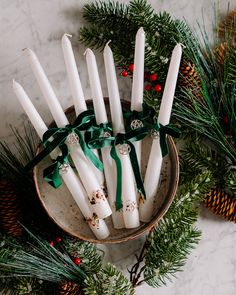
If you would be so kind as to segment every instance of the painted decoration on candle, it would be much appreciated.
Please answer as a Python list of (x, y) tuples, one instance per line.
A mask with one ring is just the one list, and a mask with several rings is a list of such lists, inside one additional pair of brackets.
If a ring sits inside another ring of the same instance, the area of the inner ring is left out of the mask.
[(132, 212), (138, 208), (137, 202), (129, 200), (126, 201), (125, 209), (126, 211), (131, 212)]
[(65, 174), (67, 173), (69, 168), (69, 164), (67, 163), (63, 163), (59, 168), (60, 173)]
[(99, 229), (99, 219), (96, 213), (93, 213), (91, 218), (88, 218), (87, 221), (89, 225), (98, 229)]
[(106, 201), (106, 197), (102, 188), (101, 189), (96, 191), (93, 193), (91, 198), (90, 199), (90, 203), (93, 205), (97, 204), (103, 201)]
[(67, 143), (70, 144), (79, 144), (79, 136), (75, 133), (73, 132), (69, 134), (66, 140)]

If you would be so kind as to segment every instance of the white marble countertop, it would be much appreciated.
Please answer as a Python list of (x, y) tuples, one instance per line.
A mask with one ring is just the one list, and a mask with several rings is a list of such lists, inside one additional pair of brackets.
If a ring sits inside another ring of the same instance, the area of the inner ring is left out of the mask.
[[(64, 108), (72, 105), (60, 44), (60, 40), (64, 32), (75, 35), (84, 22), (81, 16), (81, 11), (84, 4), (93, 2), (89, 0), (10, 0), (0, 0), (0, 31), (1, 35), (0, 46), (0, 116), (1, 120), (0, 131), (0, 138), (11, 141), (9, 124), (20, 127), (26, 116), (17, 101), (12, 90), (12, 79), (19, 81), (25, 88), (45, 121), (49, 123), (52, 119), (40, 94), (39, 89), (32, 75), (27, 58), (22, 49), (26, 47), (32, 48), (37, 54), (46, 71), (49, 78)], [(236, 290), (236, 238), (235, 225), (222, 220), (203, 209), (199, 218), (198, 225), (202, 232), (202, 239), (196, 249), (192, 253), (182, 272), (178, 274), (178, 278), (173, 280), (168, 286), (154, 289), (146, 285), (137, 288), (136, 295), (146, 294), (173, 295), (234, 295)], [(192, 25), (196, 25), (196, 21), (202, 22), (202, 10), (204, 13), (206, 26), (209, 31), (213, 19), (214, 9), (214, 2), (210, 0), (167, 0), (148, 0), (155, 10), (160, 11), (167, 10), (173, 17), (184, 18)], [(136, 240), (122, 245), (108, 246), (105, 259), (112, 262), (125, 271), (127, 267), (135, 261), (133, 253), (141, 247), (141, 240)], [(80, 45), (76, 52), (82, 82), (86, 97), (90, 99), (90, 91), (87, 84), (88, 78), (83, 54), (85, 47)], [(222, 1), (218, 0), (220, 11), (225, 12), (229, 1), (231, 9), (235, 7), (236, 0)], [(128, 96), (130, 84), (126, 82), (126, 91), (122, 94)], [(104, 71), (101, 59), (98, 59), (100, 72)], [(102, 79), (104, 95), (106, 95), (105, 81)], [(119, 2), (129, 3), (123, 0)]]

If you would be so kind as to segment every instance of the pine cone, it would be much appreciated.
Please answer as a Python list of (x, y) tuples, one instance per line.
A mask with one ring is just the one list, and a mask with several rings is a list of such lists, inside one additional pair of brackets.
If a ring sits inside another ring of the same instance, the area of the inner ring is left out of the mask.
[(70, 281), (66, 281), (68, 282), (61, 283), (59, 286), (58, 291), (58, 295), (80, 295), (84, 294), (81, 287), (75, 283)]
[(217, 62), (222, 65), (224, 64), (224, 62), (226, 51), (226, 42), (223, 43), (222, 43), (217, 47), (216, 47), (214, 51), (216, 58)]
[(195, 65), (190, 62), (183, 64), (180, 68), (180, 72), (181, 74), (179, 80), (179, 85), (185, 88), (187, 88), (191, 90), (195, 98), (199, 100), (202, 100), (201, 89), (201, 82), (195, 70)]
[(215, 188), (217, 189), (212, 189), (207, 195), (203, 202), (205, 206), (215, 213), (216, 214), (221, 216), (230, 221), (232, 221), (236, 222), (236, 199), (232, 198), (231, 195), (220, 189)]
[(226, 17), (219, 25), (218, 31), (219, 37), (223, 38), (227, 37), (228, 38), (233, 42), (233, 40), (236, 36), (236, 11), (231, 11)]
[(19, 236), (22, 234), (23, 230), (21, 226), (18, 222), (21, 218), (22, 216), (21, 205), (19, 195), (10, 180), (5, 179), (1, 179), (0, 182), (0, 228), (5, 232), (8, 234), (15, 236)]

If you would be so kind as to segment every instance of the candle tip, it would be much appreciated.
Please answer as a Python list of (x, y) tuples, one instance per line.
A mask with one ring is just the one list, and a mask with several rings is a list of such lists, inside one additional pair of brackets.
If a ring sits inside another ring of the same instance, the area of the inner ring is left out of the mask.
[(111, 42), (111, 41), (110, 39), (106, 44), (104, 48), (104, 52), (112, 50), (111, 49), (109, 45)]
[(145, 34), (145, 32), (143, 28), (144, 27), (140, 27), (137, 32), (137, 34)]
[(28, 55), (35, 56), (36, 56), (33, 50), (29, 48), (24, 48), (23, 51), (25, 51)]
[(182, 44), (181, 43), (177, 43), (174, 48), (174, 51), (180, 53), (178, 54), (182, 54)]
[(15, 89), (21, 87), (21, 86), (14, 78), (12, 81), (13, 89)]
[(66, 41), (67, 39), (68, 41), (68, 37), (71, 38), (72, 38), (72, 35), (67, 33), (64, 33), (62, 37), (62, 40)]
[(87, 56), (85, 55), (89, 54), (93, 53), (91, 49), (89, 48), (87, 48), (84, 53), (83, 55)]

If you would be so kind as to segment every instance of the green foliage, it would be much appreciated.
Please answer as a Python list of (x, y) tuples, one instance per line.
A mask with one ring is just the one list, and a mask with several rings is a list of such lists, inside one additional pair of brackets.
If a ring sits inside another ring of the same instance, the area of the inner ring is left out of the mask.
[[(236, 139), (235, 128), (236, 124), (235, 107), (236, 72), (235, 65), (236, 56), (235, 52), (236, 48), (234, 44), (232, 44), (232, 40), (223, 39), (216, 36), (214, 41), (215, 43), (213, 48), (204, 29), (202, 29), (201, 36), (190, 36), (186, 30), (179, 32), (186, 41), (186, 54), (193, 64), (199, 79), (199, 85), (198, 96), (196, 96), (193, 87), (186, 90), (184, 87), (179, 91), (175, 110), (175, 114), (182, 125), (188, 125), (188, 127), (194, 129), (202, 137), (206, 137), (219, 153), (230, 161), (234, 165), (236, 162), (235, 137)], [(223, 44), (223, 49), (218, 45)]]
[(18, 190), (22, 191), (26, 191), (31, 189), (33, 184), (31, 174), (24, 170), (24, 166), (34, 157), (36, 150), (36, 146), (39, 141), (35, 133), (29, 124), (24, 126), (24, 131), (22, 134), (17, 128), (11, 127), (11, 128), (15, 141), (13, 145), (8, 144), (5, 142), (0, 142), (0, 163), (1, 177), (6, 178), (12, 180)]
[(24, 243), (20, 243), (16, 240), (8, 241), (6, 237), (5, 241), (6, 245), (1, 248), (0, 257), (0, 266), (2, 271), (11, 274), (12, 277), (33, 277), (38, 279), (56, 283), (67, 280), (71, 280), (81, 285), (83, 285), (84, 280), (87, 276), (81, 267), (79, 267), (73, 262), (68, 254), (57, 250), (55, 247), (50, 246), (50, 243), (36, 236), (27, 230), (30, 240)]
[(210, 189), (213, 184), (212, 176), (209, 171), (205, 171), (194, 178), (181, 184), (179, 188), (175, 199), (169, 210), (148, 238), (148, 242), (149, 244), (145, 256), (145, 261), (144, 280), (150, 285), (154, 287), (158, 287), (170, 280), (172, 276), (175, 276), (176, 272), (181, 270), (187, 259), (187, 257), (198, 241), (200, 237), (200, 232), (194, 225), (198, 216), (198, 212), (196, 205)]
[(181, 165), (182, 171), (181, 176), (182, 182), (186, 181), (192, 178), (197, 174), (200, 174), (206, 170), (211, 171), (212, 174), (217, 186), (224, 186), (224, 177), (222, 176), (227, 176), (230, 169), (230, 166), (225, 157), (223, 157), (213, 149), (207, 145), (198, 137), (190, 137), (186, 142), (184, 148), (181, 152)]
[(101, 254), (95, 245), (95, 244), (90, 243), (70, 237), (64, 235), (63, 240), (63, 247), (66, 251), (68, 253), (73, 257), (78, 257), (81, 259), (83, 268), (86, 274), (89, 275), (96, 273), (101, 270), (102, 264), (102, 256)]
[(85, 282), (85, 288), (82, 290), (86, 293), (84, 294), (93, 295), (121, 295), (125, 294), (130, 295), (134, 294), (134, 290), (131, 284), (121, 271), (120, 271), (113, 265), (109, 263), (106, 266), (101, 269), (98, 273), (93, 276), (88, 277)]
[[(156, 14), (149, 3), (145, 0), (133, 0), (126, 6), (118, 2), (110, 1), (96, 2), (91, 4), (85, 5), (83, 15), (89, 24), (80, 30), (80, 40), (89, 46), (102, 49), (109, 40), (111, 40), (110, 46), (112, 48), (115, 59), (119, 66), (125, 66), (133, 62), (133, 58), (135, 42), (135, 36), (138, 29), (142, 26), (146, 33), (145, 67), (152, 72), (157, 72), (160, 76), (162, 82), (164, 82), (168, 66), (168, 60), (174, 47), (179, 40), (178, 32), (176, 28), (178, 21), (173, 21), (167, 12)], [(116, 28), (114, 31), (109, 28)]]

